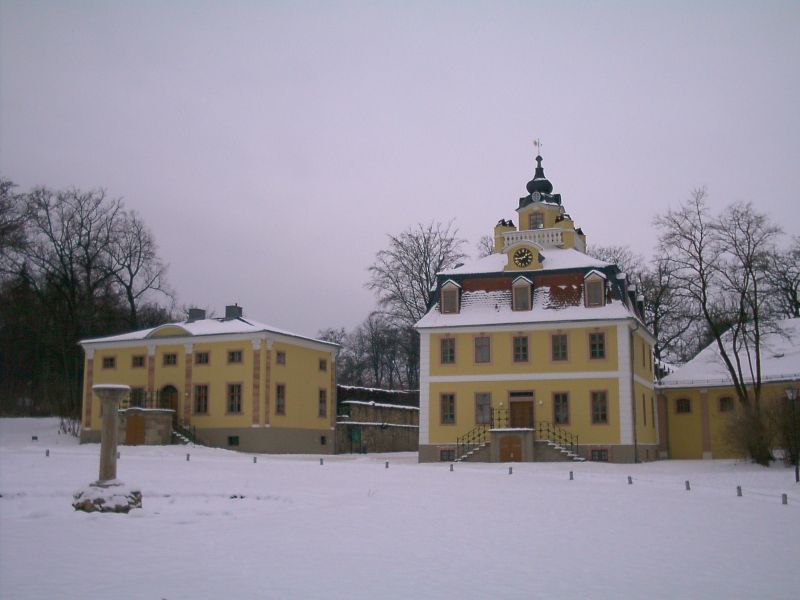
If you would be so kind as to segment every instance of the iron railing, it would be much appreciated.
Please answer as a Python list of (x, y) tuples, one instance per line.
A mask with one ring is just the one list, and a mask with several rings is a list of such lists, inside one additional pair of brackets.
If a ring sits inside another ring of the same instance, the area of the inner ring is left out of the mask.
[(489, 424), (480, 424), (462, 436), (457, 437), (456, 461), (460, 461), (470, 453), (486, 444), (488, 440)]
[(529, 422), (528, 415), (522, 414), (516, 414), (513, 419), (509, 408), (494, 408), (491, 413), (491, 422), (486, 424), (479, 424), (465, 434), (457, 437), (456, 461), (460, 461), (467, 455), (488, 443), (490, 430), (509, 428), (529, 429), (534, 431), (536, 439), (551, 442), (573, 454), (579, 457), (579, 436), (556, 425), (547, 421)]
[(174, 422), (173, 427), (173, 432), (183, 437), (193, 444), (198, 444), (196, 430), (195, 426), (183, 426)]

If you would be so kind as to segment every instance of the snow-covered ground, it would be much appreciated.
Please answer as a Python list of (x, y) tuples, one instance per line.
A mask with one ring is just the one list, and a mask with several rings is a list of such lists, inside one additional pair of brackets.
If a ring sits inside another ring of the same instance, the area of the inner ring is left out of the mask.
[[(674, 461), (636, 465), (580, 464), (515, 464), (511, 476), (504, 464), (457, 464), (451, 473), (448, 464), (417, 464), (415, 454), (326, 457), (322, 466), (318, 456), (257, 456), (200, 447), (121, 447), (118, 478), (141, 487), (144, 508), (125, 514), (87, 514), (71, 509), (72, 493), (97, 477), (99, 448), (57, 434), (56, 419), (0, 419), (0, 599), (349, 598), (797, 598), (800, 593), (800, 492), (791, 469), (761, 467), (734, 461)], [(781, 493), (789, 493), (789, 505), (781, 504)], [(736, 485), (742, 485), (743, 497), (736, 497)]]

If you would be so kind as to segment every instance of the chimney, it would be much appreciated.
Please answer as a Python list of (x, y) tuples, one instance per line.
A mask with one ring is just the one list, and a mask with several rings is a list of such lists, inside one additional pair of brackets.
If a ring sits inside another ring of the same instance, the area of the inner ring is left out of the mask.
[(225, 320), (231, 320), (241, 318), (243, 313), (243, 309), (236, 304), (234, 305), (227, 305), (225, 308)]
[(206, 317), (206, 313), (204, 309), (196, 308), (188, 308), (188, 317), (187, 322), (193, 322), (199, 320), (204, 320)]

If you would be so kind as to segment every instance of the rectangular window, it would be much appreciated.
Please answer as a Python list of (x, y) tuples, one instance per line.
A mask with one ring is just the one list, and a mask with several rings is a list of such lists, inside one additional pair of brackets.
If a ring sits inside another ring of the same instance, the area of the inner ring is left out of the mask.
[(208, 385), (204, 384), (198, 384), (194, 386), (194, 410), (195, 414), (208, 414), (208, 402), (209, 394)]
[(453, 448), (441, 448), (439, 451), (440, 462), (454, 462), (456, 457), (456, 450)]
[(528, 336), (513, 336), (513, 361), (518, 363), (521, 362), (528, 362), (529, 358), (528, 347)]
[(320, 389), (318, 399), (318, 417), (327, 417), (327, 391), (324, 389)]
[(591, 420), (592, 424), (608, 424), (608, 410), (607, 395), (605, 391), (593, 391), (591, 394)]
[(164, 353), (162, 361), (163, 366), (173, 366), (177, 365), (177, 353)]
[(518, 285), (513, 288), (513, 310), (521, 311), (530, 310), (530, 286), (526, 285)]
[(232, 414), (241, 413), (242, 405), (242, 384), (237, 383), (235, 384), (228, 384), (227, 389), (227, 413)]
[(486, 336), (481, 336), (474, 338), (474, 345), (475, 363), (486, 363), (490, 362), (491, 356), (490, 341), (490, 337)]
[(286, 355), (284, 351), (277, 351), (276, 354), (276, 364), (281, 365), (285, 365), (286, 363)]
[(492, 420), (491, 407), (491, 394), (487, 393), (475, 393), (475, 420), (476, 424), (491, 424)]
[(587, 296), (586, 301), (587, 305), (591, 307), (603, 305), (603, 290), (604, 286), (602, 281), (592, 281), (586, 283), (586, 294)]
[(676, 401), (676, 413), (691, 413), (691, 402), (689, 398), (678, 398)]
[(195, 355), (195, 365), (209, 365), (209, 352), (196, 352)]
[(645, 394), (642, 394), (642, 407), (643, 425), (645, 426), (647, 425), (646, 410), (646, 401)]
[(234, 350), (232, 351), (228, 351), (227, 356), (227, 362), (230, 364), (242, 363), (242, 350)]
[(734, 411), (734, 399), (731, 397), (721, 397), (719, 400), (719, 412), (723, 413), (724, 412), (730, 412)]
[(447, 290), (442, 290), (441, 295), (441, 313), (458, 313), (458, 291), (454, 289)]
[(239, 446), (239, 436), (228, 436), (228, 445), (231, 446)]
[(145, 389), (140, 387), (132, 388), (130, 396), (129, 406), (134, 407), (144, 407), (145, 401)]
[(542, 228), (544, 224), (544, 220), (543, 213), (539, 212), (532, 212), (529, 217), (529, 229), (538, 229)]
[(592, 449), (590, 455), (590, 461), (608, 462), (608, 449)]
[(275, 409), (275, 415), (286, 415), (286, 388), (284, 384), (276, 384)]
[(106, 356), (108, 357), (103, 357), (102, 362), (102, 369), (114, 369), (116, 366), (116, 357), (112, 356)]
[(554, 405), (553, 410), (555, 424), (560, 425), (569, 425), (569, 404), (568, 393), (564, 392), (558, 392), (553, 394), (553, 401)]
[(565, 334), (555, 334), (551, 336), (552, 358), (553, 361), (566, 361), (568, 356), (567, 335)]
[(327, 360), (325, 359), (319, 359), (319, 371), (323, 372), (327, 372)]
[(441, 424), (455, 424), (456, 415), (455, 410), (456, 410), (455, 403), (455, 393), (440, 394), (440, 420)]
[(145, 363), (145, 359), (144, 355), (136, 355), (132, 357), (132, 368), (143, 368)]
[(605, 333), (601, 332), (589, 334), (590, 356), (591, 359), (605, 359)]
[(442, 338), (440, 341), (440, 360), (441, 364), (455, 364), (455, 338)]

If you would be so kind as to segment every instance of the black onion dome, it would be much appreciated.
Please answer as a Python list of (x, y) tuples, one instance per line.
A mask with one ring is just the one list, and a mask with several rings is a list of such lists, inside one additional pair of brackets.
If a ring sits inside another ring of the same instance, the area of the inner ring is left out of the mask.
[(537, 192), (547, 194), (551, 194), (553, 189), (551, 182), (546, 177), (541, 163), (543, 158), (540, 155), (536, 157), (537, 165), (535, 172), (534, 178), (528, 182), (526, 188), (529, 193)]

